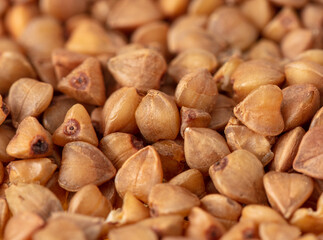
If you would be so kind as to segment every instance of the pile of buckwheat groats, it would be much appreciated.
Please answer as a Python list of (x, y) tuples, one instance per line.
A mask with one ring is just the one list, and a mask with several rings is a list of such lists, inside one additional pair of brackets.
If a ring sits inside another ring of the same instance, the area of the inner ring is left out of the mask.
[(323, 240), (323, 0), (0, 0), (0, 239), (11, 240), (256, 240)]

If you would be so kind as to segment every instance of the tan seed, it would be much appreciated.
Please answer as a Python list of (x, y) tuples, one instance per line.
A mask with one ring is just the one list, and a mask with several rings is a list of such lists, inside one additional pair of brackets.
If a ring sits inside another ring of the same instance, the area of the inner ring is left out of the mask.
[(290, 59), (293, 59), (306, 50), (311, 49), (314, 43), (314, 39), (312, 31), (308, 29), (304, 29), (301, 28), (293, 30), (286, 34), (282, 40), (281, 45), (282, 52), (284, 56)]
[(186, 236), (194, 238), (203, 240), (216, 239), (220, 239), (222, 235), (224, 235), (225, 231), (226, 231), (224, 227), (218, 220), (208, 213), (200, 208), (196, 207), (194, 207), (191, 211), (188, 217), (189, 221), (189, 225), (187, 229), (186, 230)]
[(106, 218), (111, 210), (112, 210), (112, 206), (108, 199), (104, 196), (102, 194), (98, 188), (98, 187), (92, 184), (88, 184), (90, 185), (86, 185), (79, 190), (71, 199), (69, 205), (68, 212), (73, 213), (83, 214), (89, 216), (99, 217)]
[(205, 194), (205, 186), (203, 176), (197, 169), (190, 169), (188, 170), (183, 172), (172, 178), (169, 182), (169, 184), (171, 184), (183, 187), (200, 197), (204, 194)]
[(283, 216), (277, 211), (268, 206), (254, 204), (250, 204), (250, 205), (245, 206), (242, 210), (240, 221), (242, 222), (246, 222), (251, 221), (255, 223), (258, 226), (264, 223), (276, 223), (282, 225), (287, 225), (287, 223)]
[(131, 193), (127, 191), (123, 199), (123, 203), (122, 208), (119, 208), (115, 210), (112, 210), (107, 218), (107, 221), (113, 224), (123, 225), (125, 224), (134, 223), (140, 221), (144, 219), (149, 218), (149, 209)]
[(53, 146), (52, 139), (50, 133), (46, 131), (36, 118), (30, 116), (25, 118), (24, 118), (18, 127), (16, 134), (10, 141), (7, 146), (6, 151), (10, 156), (17, 158), (37, 158), (49, 156), (53, 153)]
[(138, 106), (141, 101), (142, 97), (137, 91), (135, 87), (124, 87), (119, 89), (112, 93), (105, 103), (102, 114), (104, 121), (105, 126), (104, 135), (107, 135), (114, 132), (122, 132), (131, 133), (135, 134), (138, 130), (135, 118), (135, 112)]
[(285, 172), (289, 171), (292, 167), (294, 159), (296, 155), (301, 141), (305, 133), (304, 129), (300, 127), (297, 127), (287, 132), (283, 135), (279, 137), (273, 149), (274, 157), (271, 167), (273, 170), (278, 171)]
[[(142, 100), (137, 109), (135, 113), (136, 122), (142, 135), (143, 135), (145, 139), (151, 142), (155, 142), (159, 140), (165, 139), (174, 140), (177, 136), (179, 132), (180, 128), (180, 118), (178, 109), (175, 102), (171, 97), (166, 94), (156, 90), (149, 90), (146, 96)], [(167, 112), (167, 114), (164, 113)]]
[(13, 83), (21, 78), (36, 78), (36, 74), (30, 63), (25, 56), (20, 53), (21, 52), (12, 51), (8, 51), (8, 47), (5, 47), (7, 51), (3, 51), (0, 58), (0, 76), (1, 80), (0, 85), (0, 94), (7, 94), (10, 88)]
[(32, 63), (37, 71), (38, 75), (39, 75), (41, 80), (52, 85), (56, 90), (57, 82), (54, 70), (54, 67), (51, 61), (51, 54), (54, 49), (58, 48), (62, 48), (64, 44), (63, 28), (59, 22), (55, 19), (51, 17), (47, 16), (39, 16), (32, 19), (24, 29), (22, 33), (19, 38), (19, 41), (22, 45), (27, 51)]
[[(36, 4), (30, 3), (32, 4), (16, 4), (10, 7), (7, 12), (4, 19), (4, 23), (7, 30), (14, 39), (19, 39), (19, 38), (30, 21), (34, 18), (39, 14), (39, 11)], [(5, 2), (7, 1), (2, 1)]]
[(288, 219), (292, 215), (294, 211), (298, 208), (308, 199), (311, 194), (313, 190), (313, 183), (312, 179), (304, 175), (293, 173), (272, 172), (268, 172), (264, 177), (264, 185), (268, 199), (272, 207), (282, 213), (284, 217)]
[[(97, 55), (104, 53), (105, 54), (115, 54), (120, 48), (126, 44), (124, 39), (118, 34), (112, 31), (106, 31), (106, 29), (95, 21), (86, 19), (79, 19), (77, 23), (77, 19), (74, 19), (74, 23), (72, 23), (72, 17), (70, 23), (72, 30), (71, 34), (65, 45), (66, 49), (70, 51), (80, 53), (82, 54)], [(65, 23), (69, 26), (68, 22)]]
[(85, 234), (84, 233), (80, 227), (79, 227), (74, 223), (64, 219), (53, 219), (55, 220), (50, 220), (45, 227), (38, 231), (33, 235), (33, 239), (36, 240), (40, 240), (44, 239), (51, 240), (60, 240), (71, 239), (86, 240)]
[(21, 78), (12, 85), (9, 92), (8, 100), (8, 104), (10, 108), (13, 124), (16, 128), (22, 120), (28, 116), (38, 117), (49, 105), (52, 99), (53, 95), (53, 88), (50, 84), (37, 81), (33, 79), (27, 78)]
[(160, 85), (160, 81), (162, 76), (166, 70), (167, 65), (163, 56), (154, 50), (148, 49), (140, 49), (133, 51), (124, 53), (110, 59), (108, 63), (108, 68), (111, 73), (118, 83), (123, 86), (130, 87), (134, 87), (138, 89), (138, 90), (147, 91), (150, 89), (159, 89)]
[(81, 102), (90, 104), (95, 105), (103, 105), (106, 99), (106, 95), (105, 90), (104, 81), (99, 61), (95, 58), (87, 58), (87, 59), (61, 80), (59, 82), (57, 86), (59, 90), (67, 95), (72, 97)]
[[(271, 40), (265, 39), (260, 39), (258, 42), (253, 45), (248, 54), (249, 58), (252, 59), (263, 59), (275, 61), (280, 60), (282, 56), (281, 57), (281, 52), (280, 47), (277, 43)], [(262, 1), (264, 0), (260, 0)]]
[[(4, 238), (5, 240), (14, 239), (31, 239), (32, 235), (38, 230), (45, 225), (45, 221), (40, 216), (35, 213), (30, 212), (26, 211), (26, 212), (21, 213), (12, 217), (8, 222), (6, 228), (5, 227)], [(17, 226), (19, 226), (19, 231), (17, 231)]]
[(218, 92), (217, 87), (211, 75), (207, 69), (200, 69), (186, 75), (181, 79), (176, 88), (175, 95), (175, 99), (178, 106), (199, 109), (203, 110), (209, 113), (213, 107), (216, 103)]
[(98, 145), (98, 139), (96, 135), (95, 131), (92, 125), (91, 118), (86, 110), (83, 105), (79, 104), (75, 104), (68, 110), (65, 116), (64, 121), (55, 131), (53, 134), (53, 141), (55, 145), (63, 146), (69, 142), (78, 141), (82, 141), (87, 142), (96, 146)]
[(185, 75), (196, 71), (201, 68), (206, 68), (210, 73), (214, 71), (218, 64), (216, 57), (210, 52), (206, 50), (197, 48), (189, 49), (182, 52), (175, 57), (170, 63), (168, 69), (168, 74), (178, 83)]
[(154, 185), (162, 182), (163, 176), (162, 168), (160, 159), (159, 155), (153, 147), (147, 146), (136, 153), (129, 158), (123, 165), (119, 170), (115, 178), (115, 185), (118, 192), (121, 197), (124, 197), (127, 191), (131, 192), (135, 197), (144, 202), (147, 203), (149, 194)]
[(241, 214), (242, 207), (239, 203), (231, 199), (220, 194), (209, 194), (207, 195), (201, 199), (201, 208), (208, 212), (209, 213), (217, 219), (226, 229), (230, 229), (233, 225), (237, 223), (239, 218)]
[(166, 22), (160, 21), (156, 21), (154, 22), (148, 23), (140, 27), (135, 30), (131, 37), (131, 42), (141, 44), (149, 48), (151, 47), (154, 48), (154, 46), (159, 46), (161, 51), (161, 53), (166, 54), (167, 50), (167, 37), (169, 26)]
[(229, 121), (224, 131), (228, 145), (232, 151), (239, 149), (244, 149), (254, 154), (261, 162), (265, 166), (274, 158), (274, 154), (271, 150), (272, 142), (270, 137), (266, 137), (251, 130), (242, 124), (236, 118), (232, 117)]
[(254, 90), (263, 85), (268, 84), (281, 85), (284, 81), (284, 75), (283, 71), (279, 65), (275, 62), (269, 60), (261, 59), (254, 60), (250, 60), (240, 64), (231, 76), (231, 81), (233, 81), (233, 89), (235, 94), (235, 98), (240, 101), (243, 99)]
[(314, 62), (306, 61), (296, 61), (290, 63), (286, 65), (285, 66), (286, 83), (289, 87), (289, 85), (300, 84), (313, 84), (320, 92), (321, 97), (321, 101), (322, 103), (323, 85), (323, 66), (318, 64)]
[(261, 163), (256, 156), (249, 152), (245, 150), (237, 150), (223, 158), (214, 164), (210, 167), (209, 172), (211, 178), (216, 188), (219, 192), (232, 199), (245, 204), (257, 203), (260, 204), (266, 202), (266, 198), (265, 191), (263, 185), (262, 179), (264, 175), (263, 167)]
[(234, 7), (225, 6), (221, 6), (214, 11), (210, 16), (207, 28), (212, 33), (220, 36), (233, 47), (243, 50), (249, 47), (256, 39), (258, 35), (258, 31), (254, 25), (249, 22), (238, 8)]
[(283, 99), (281, 107), (281, 111), (284, 119), (285, 125), (285, 130), (289, 130), (301, 125), (309, 121), (314, 115), (320, 106), (320, 94), (316, 87), (310, 84), (296, 84), (285, 88), (282, 91), (283, 95)]
[(122, 0), (115, 3), (112, 7), (107, 19), (107, 24), (112, 28), (130, 30), (134, 29), (140, 26), (153, 21), (158, 20), (162, 18), (162, 14), (156, 2), (153, 2), (149, 0)]
[(187, 216), (193, 207), (201, 205), (197, 196), (186, 189), (182, 187), (165, 183), (162, 184), (158, 184), (154, 186), (151, 190), (149, 194), (148, 205), (150, 209), (150, 213), (152, 217), (157, 217), (157, 216), (177, 214), (184, 216)]
[[(208, 53), (214, 60), (214, 54), (217, 54), (219, 51), (227, 46), (227, 44), (220, 35), (216, 36), (206, 29), (205, 30), (205, 26), (207, 21), (207, 16), (185, 15), (175, 20), (169, 30), (168, 37), (167, 36), (169, 51), (172, 53), (179, 53), (190, 52), (196, 52), (196, 50), (202, 49), (210, 53)], [(190, 61), (192, 67), (194, 65), (194, 61)]]
[(224, 157), (230, 153), (230, 151), (224, 138), (220, 134), (213, 130), (206, 128), (187, 128), (185, 132), (184, 145), (184, 149), (186, 161), (189, 167), (192, 168), (198, 169), (203, 175), (207, 175), (210, 167)]
[[(311, 3), (307, 3), (303, 8), (301, 12), (301, 19), (303, 23), (303, 24), (306, 28), (314, 30), (315, 29), (319, 29), (320, 27), (320, 21), (321, 23), (323, 19), (322, 15), (323, 11), (323, 7), (319, 4)], [(317, 49), (313, 49), (314, 51)]]
[(33, 159), (14, 161), (10, 162), (6, 167), (8, 172), (10, 183), (14, 184), (23, 183), (34, 183), (38, 184), (45, 185), (52, 176), (57, 167), (57, 165), (53, 163), (50, 159), (46, 158), (41, 158), (37, 159)]
[(284, 7), (277, 13), (275, 17), (271, 19), (271, 21), (267, 24), (263, 30), (263, 35), (267, 38), (268, 38), (277, 42), (280, 42), (281, 40), (290, 30), (295, 29), (300, 27), (300, 21), (296, 12), (295, 9), (288, 7)]
[(163, 178), (167, 180), (168, 180), (182, 172), (185, 166), (184, 146), (182, 144), (172, 140), (162, 140), (152, 144), (152, 145), (158, 153), (159, 154), (163, 170)]
[[(253, 0), (249, 1), (243, 1), (241, 5), (241, 10), (244, 15), (256, 26), (260, 29), (263, 29), (266, 25), (272, 18), (274, 15), (274, 9), (270, 2), (265, 0)], [(257, 9), (257, 11), (254, 10)]]
[(185, 13), (188, 6), (189, 2), (188, 0), (159, 0), (158, 3), (160, 8), (162, 12), (165, 16), (170, 18), (174, 18)]
[(281, 104), (283, 100), (283, 96), (282, 92), (278, 86), (272, 85), (263, 85), (258, 88), (252, 92), (241, 102), (234, 108), (234, 113), (237, 118), (250, 129), (257, 133), (261, 134), (265, 136), (274, 136), (279, 134), (283, 131), (284, 127), (284, 123), (281, 111)]
[(143, 149), (143, 142), (134, 136), (130, 134), (118, 132), (114, 133), (112, 133), (108, 135), (101, 139), (100, 144), (100, 148), (102, 152), (106, 155), (117, 169), (120, 169), (126, 160), (134, 154), (138, 152), (142, 147)]
[(61, 167), (59, 173), (59, 177), (58, 181), (60, 186), (65, 189), (73, 192), (77, 191), (84, 186), (88, 184), (100, 185), (106, 182), (115, 176), (116, 170), (110, 161), (99, 149), (88, 143), (79, 141), (75, 141), (77, 142), (72, 142), (65, 145), (63, 151)]
[(323, 127), (316, 127), (310, 129), (304, 136), (299, 146), (298, 151), (293, 163), (293, 168), (297, 171), (305, 174), (314, 178), (323, 179), (322, 171), (323, 165), (321, 164), (321, 160), (323, 156), (322, 154), (323, 148), (322, 149), (323, 139), (322, 141), (323, 135)]
[(46, 220), (50, 216), (52, 212), (63, 211), (60, 201), (57, 198), (50, 190), (43, 186), (36, 184), (23, 184), (21, 183), (17, 185), (12, 185), (8, 188), (5, 191), (6, 198), (11, 212), (13, 216), (18, 215), (26, 211), (30, 211), (37, 214)]
[(283, 225), (276, 223), (262, 223), (259, 228), (259, 234), (262, 240), (278, 240), (291, 239), (295, 239), (301, 235), (301, 232), (297, 227), (288, 225)]

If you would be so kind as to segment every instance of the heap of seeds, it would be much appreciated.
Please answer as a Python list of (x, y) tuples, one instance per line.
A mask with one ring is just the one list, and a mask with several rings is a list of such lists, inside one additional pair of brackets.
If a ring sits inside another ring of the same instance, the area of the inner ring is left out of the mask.
[(0, 239), (9, 240), (257, 240), (323, 240), (323, 0), (0, 0)]

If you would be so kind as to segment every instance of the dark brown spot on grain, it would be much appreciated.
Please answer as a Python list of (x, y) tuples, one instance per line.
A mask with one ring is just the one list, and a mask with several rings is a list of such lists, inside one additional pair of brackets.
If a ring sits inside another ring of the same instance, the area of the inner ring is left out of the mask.
[(231, 199), (227, 198), (227, 203), (233, 206), (234, 204), (234, 203)]
[(74, 119), (71, 119), (66, 122), (68, 123), (66, 123), (63, 131), (65, 135), (70, 136), (77, 136), (80, 131), (80, 125), (78, 121)]
[(191, 110), (189, 110), (187, 114), (187, 120), (190, 121), (196, 119), (196, 112)]
[(156, 211), (154, 206), (151, 206), (150, 211), (150, 215), (153, 217), (157, 217), (158, 216), (158, 212)]
[(243, 234), (243, 239), (254, 239), (256, 237), (254, 231), (254, 229), (250, 228), (248, 228), (244, 230), (242, 234)]
[(32, 154), (38, 155), (41, 154), (45, 154), (48, 150), (48, 144), (44, 138), (45, 137), (41, 136), (37, 135), (33, 140), (31, 143), (31, 148)]
[(206, 230), (205, 234), (206, 232), (206, 239), (211, 240), (216, 240), (220, 239), (220, 238), (222, 235), (222, 231), (216, 226), (211, 226)]
[(134, 148), (139, 150), (140, 149), (144, 147), (143, 145), (143, 141), (139, 140), (134, 136), (131, 136), (131, 141), (132, 145)]
[(78, 90), (85, 90), (88, 85), (90, 81), (88, 76), (84, 72), (80, 72), (78, 76), (75, 76), (70, 79), (70, 83), (72, 86), (74, 88)]
[(227, 165), (228, 161), (227, 157), (225, 157), (215, 163), (213, 166), (213, 170), (215, 171), (219, 171), (224, 169)]
[(10, 114), (9, 113), (9, 109), (5, 103), (3, 101), (1, 108), (2, 112), (6, 115)]

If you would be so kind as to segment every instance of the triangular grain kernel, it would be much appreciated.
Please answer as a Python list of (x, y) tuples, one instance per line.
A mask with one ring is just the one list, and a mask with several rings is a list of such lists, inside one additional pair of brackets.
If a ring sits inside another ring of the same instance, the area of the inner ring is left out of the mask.
[(43, 127), (36, 118), (32, 117), (26, 117), (20, 124), (17, 129), (16, 134), (11, 140), (8, 145), (6, 149), (7, 153), (11, 156), (17, 158), (25, 159), (26, 158), (36, 158), (45, 157), (51, 155), (53, 148), (52, 139), (50, 134)]
[(299, 146), (298, 151), (293, 163), (293, 168), (297, 171), (307, 175), (308, 176), (319, 179), (323, 179), (323, 126), (319, 126), (310, 129), (303, 137)]
[(148, 0), (120, 0), (115, 3), (109, 13), (107, 20), (108, 25), (112, 28), (121, 29), (133, 29), (146, 23), (152, 22), (152, 21), (162, 19), (162, 14), (156, 2)]
[(78, 141), (72, 142), (66, 144), (63, 149), (61, 167), (59, 171), (59, 176), (58, 181), (60, 186), (66, 190), (73, 192), (76, 192), (84, 186), (88, 184), (100, 185), (106, 182), (115, 176), (116, 170), (110, 161), (99, 149), (92, 145), (85, 142)]
[(122, 166), (119, 170), (117, 174), (115, 179), (115, 183), (116, 189), (119, 195), (123, 198), (127, 191), (131, 192), (135, 197), (142, 201), (146, 203), (148, 202), (148, 196), (151, 190), (154, 185), (162, 182), (163, 176), (162, 168), (159, 154), (157, 152), (153, 147), (147, 146), (131, 156)]
[(160, 86), (161, 76), (166, 72), (167, 65), (163, 56), (156, 51), (151, 49), (140, 49), (121, 54), (116, 56), (110, 59), (108, 63), (108, 68), (111, 73), (117, 82), (122, 86), (134, 87), (138, 89), (138, 90), (147, 91), (150, 89), (158, 89)]
[(67, 42), (66, 43), (65, 48), (70, 51), (85, 54), (94, 55), (96, 56), (102, 54), (115, 54), (120, 48), (126, 44), (124, 38), (117, 33), (113, 31), (108, 31), (100, 24), (95, 21), (89, 20), (79, 21), (79, 22), (72, 32)]
[(288, 219), (293, 213), (297, 209), (309, 198), (313, 190), (314, 185), (312, 179), (307, 176), (295, 173), (274, 172), (270, 172), (264, 175), (264, 185), (269, 202), (273, 208), (277, 210), (282, 213), (284, 217)]
[(56, 145), (63, 146), (69, 142), (78, 141), (84, 141), (96, 146), (98, 145), (98, 140), (89, 115), (83, 105), (79, 104), (74, 104), (68, 111), (65, 116), (64, 122), (57, 128), (53, 135), (53, 141)]
[(103, 105), (106, 99), (105, 88), (104, 81), (101, 69), (100, 62), (95, 58), (91, 58), (93, 57), (87, 59), (80, 65), (76, 68), (67, 76), (60, 81), (58, 85), (58, 89), (65, 94), (74, 98), (78, 101), (94, 105)]
[(234, 108), (234, 113), (237, 118), (244, 124), (249, 128), (257, 133), (261, 134), (265, 136), (275, 136), (279, 134), (283, 131), (284, 127), (284, 123), (283, 118), (281, 112), (281, 104), (283, 99), (283, 95), (281, 89), (275, 85), (264, 85), (251, 92), (247, 97)]

